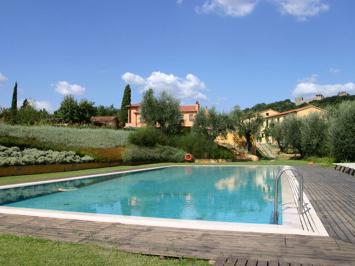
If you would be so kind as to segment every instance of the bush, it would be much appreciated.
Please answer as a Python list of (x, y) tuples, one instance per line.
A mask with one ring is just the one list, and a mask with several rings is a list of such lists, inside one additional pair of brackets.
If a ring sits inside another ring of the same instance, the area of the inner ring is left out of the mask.
[(49, 150), (43, 151), (36, 149), (26, 149), (22, 150), (18, 147), (7, 147), (0, 145), (0, 166), (28, 165), (43, 164), (68, 163), (78, 163), (89, 162), (93, 161), (93, 158), (89, 156), (85, 156), (81, 157), (74, 152), (70, 151), (61, 151), (63, 152)]
[(0, 124), (0, 138), (4, 137), (7, 138), (17, 138), (31, 141), (45, 144), (49, 146), (54, 145), (66, 147), (105, 148), (127, 145), (129, 132), (121, 130), (105, 129), (74, 128), (70, 128), (49, 126), (15, 126), (3, 124)]
[(334, 156), (337, 161), (355, 161), (355, 102), (344, 102), (340, 104), (337, 110), (336, 109), (332, 115), (331, 113), (329, 134), (330, 136), (330, 147), (332, 156)]
[(195, 158), (204, 159), (233, 159), (233, 153), (230, 151), (222, 147), (219, 147), (217, 144), (203, 136), (196, 134), (193, 133), (189, 134), (176, 137), (174, 141), (175, 146), (182, 149), (187, 152), (192, 154)]
[(129, 145), (125, 150), (122, 156), (124, 162), (183, 162), (185, 153), (184, 151), (179, 149), (168, 146), (164, 146), (158, 145), (154, 147), (140, 147), (133, 145)]
[(166, 139), (167, 137), (163, 134), (161, 130), (153, 127), (147, 126), (149, 127), (140, 128), (137, 130), (131, 133), (128, 138), (129, 143), (139, 146), (153, 147), (157, 144), (165, 145), (167, 141)]
[(302, 120), (301, 143), (303, 152), (305, 156), (325, 156), (329, 154), (328, 135), (328, 125), (327, 121), (324, 116), (315, 113), (311, 114)]

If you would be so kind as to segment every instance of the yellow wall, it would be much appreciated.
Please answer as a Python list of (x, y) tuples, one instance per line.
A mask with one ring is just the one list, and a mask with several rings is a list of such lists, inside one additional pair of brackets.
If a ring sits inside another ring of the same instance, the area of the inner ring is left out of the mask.
[[(128, 123), (126, 123), (126, 127), (140, 127), (145, 126), (145, 122), (144, 124), (141, 119), (140, 108), (138, 107), (130, 107), (128, 110), (129, 114), (128, 115)], [(194, 122), (194, 121), (197, 111), (193, 111), (195, 112), (184, 112), (182, 113), (183, 117), (182, 126), (185, 127), (192, 127)], [(189, 116), (191, 115), (192, 117)]]
[[(277, 123), (281, 123), (286, 117), (295, 116), (300, 118), (308, 116), (309, 114), (316, 113), (324, 113), (325, 111), (321, 109), (311, 106), (309, 108), (303, 109), (293, 112), (282, 115), (276, 116), (272, 116), (271, 111), (272, 109), (267, 110), (260, 113), (265, 119), (263, 123), (263, 126), (260, 132), (261, 140), (259, 140), (259, 142), (264, 143), (272, 143), (274, 142), (271, 137), (267, 139), (263, 132), (270, 124)], [(266, 112), (270, 112), (271, 117), (264, 116)], [(277, 111), (276, 114), (278, 113)]]

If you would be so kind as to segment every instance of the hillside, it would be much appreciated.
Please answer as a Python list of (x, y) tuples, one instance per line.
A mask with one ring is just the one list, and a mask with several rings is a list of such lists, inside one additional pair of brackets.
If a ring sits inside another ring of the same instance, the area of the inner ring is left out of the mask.
[[(257, 104), (253, 106), (250, 108), (246, 108), (242, 111), (247, 112), (259, 112), (270, 108), (280, 112), (282, 112), (301, 107), (306, 106), (308, 103), (305, 103), (297, 106), (296, 104), (289, 99), (285, 99), (287, 100), (273, 102), (268, 104), (264, 103)], [(355, 101), (355, 95), (351, 95), (349, 96), (333, 96), (325, 98), (321, 100), (314, 100), (309, 102), (309, 104), (311, 104), (324, 109), (336, 106), (344, 101)]]
[(270, 108), (280, 112), (282, 112), (290, 110), (296, 108), (296, 104), (289, 99), (286, 99), (286, 100), (274, 102), (269, 104), (263, 103), (257, 104), (250, 108), (247, 108), (242, 111), (247, 112), (259, 112)]
[[(321, 100), (308, 102), (311, 104), (324, 109), (331, 107), (333, 107), (345, 101), (355, 101), (355, 95), (352, 95), (348, 96), (334, 96), (325, 98)], [(306, 105), (307, 104), (303, 104), (302, 106)]]

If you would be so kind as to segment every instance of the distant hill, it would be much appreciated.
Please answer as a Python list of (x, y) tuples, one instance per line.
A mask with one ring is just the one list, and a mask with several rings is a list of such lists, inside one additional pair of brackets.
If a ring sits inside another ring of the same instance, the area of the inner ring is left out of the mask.
[(297, 108), (296, 104), (289, 99), (286, 99), (286, 100), (274, 102), (269, 104), (263, 103), (257, 104), (250, 108), (247, 108), (242, 111), (246, 112), (259, 112), (270, 108), (280, 112), (282, 112)]
[[(321, 100), (314, 100), (310, 102), (309, 103), (318, 107), (325, 109), (329, 107), (333, 107), (345, 101), (355, 101), (355, 95), (352, 95), (348, 96), (334, 96), (325, 98)], [(306, 105), (308, 104), (303, 104), (299, 106), (301, 107)]]
[[(247, 112), (259, 112), (270, 108), (280, 112), (288, 111), (289, 110), (302, 107), (307, 105), (308, 103), (304, 103), (300, 105), (297, 105), (289, 99), (286, 99), (286, 100), (274, 102), (269, 104), (263, 103), (257, 104), (253, 106), (250, 108), (246, 108), (242, 111)], [(352, 95), (348, 96), (334, 96), (325, 98), (321, 100), (316, 100), (310, 101), (309, 104), (311, 104), (321, 108), (325, 109), (329, 107), (333, 107), (343, 102), (344, 101), (355, 101), (355, 95)]]

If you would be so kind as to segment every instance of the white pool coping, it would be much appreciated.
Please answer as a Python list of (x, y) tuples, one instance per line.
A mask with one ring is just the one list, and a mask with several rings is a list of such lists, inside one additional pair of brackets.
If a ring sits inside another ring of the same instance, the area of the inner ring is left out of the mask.
[[(80, 220), (98, 222), (103, 222), (124, 224), (146, 226), (152, 226), (176, 228), (191, 229), (226, 231), (262, 233), (289, 234), (323, 236), (328, 236), (328, 234), (305, 194), (304, 195), (304, 202), (307, 203), (310, 210), (309, 212), (318, 229), (314, 231), (303, 230), (302, 226), (295, 202), (293, 193), (290, 186), (289, 179), (295, 177), (289, 176), (282, 181), (282, 214), (283, 224), (279, 225), (271, 224), (240, 223), (178, 219), (160, 218), (133, 216), (104, 214), (75, 212), (38, 209), (12, 207), (6, 206), (0, 206), (0, 213), (7, 214), (31, 216), (51, 218)], [(29, 186), (74, 180), (92, 178), (100, 176), (106, 176), (118, 174), (126, 174), (151, 170), (155, 170), (170, 167), (186, 167), (186, 165), (166, 165), (168, 166), (152, 167), (133, 170), (120, 171), (102, 174), (88, 175), (84, 176), (43, 181), (10, 185), (0, 186), (0, 190), (4, 189)], [(187, 165), (190, 167), (218, 166), (227, 167), (241, 167), (246, 166), (251, 167), (268, 166), (260, 165)], [(272, 165), (276, 167), (281, 165)]]

